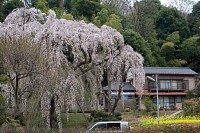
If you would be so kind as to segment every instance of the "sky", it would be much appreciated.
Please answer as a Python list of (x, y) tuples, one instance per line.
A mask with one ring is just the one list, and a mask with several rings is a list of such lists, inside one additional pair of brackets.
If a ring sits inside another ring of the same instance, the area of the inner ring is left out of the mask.
[[(160, 0), (163, 5), (169, 5), (169, 0)], [(200, 0), (192, 0), (193, 1), (196, 3), (199, 1), (200, 1)]]
[[(192, 8), (194, 4), (195, 4), (199, 1), (200, 1), (200, 0), (165, 0), (160, 0), (161, 4), (166, 6), (173, 5), (175, 7), (177, 7), (177, 9), (182, 11), (186, 13), (191, 13), (192, 12)], [(181, 1), (191, 1), (195, 2), (192, 4), (182, 3), (184, 4), (177, 4), (179, 5), (180, 5), (182, 6), (177, 6), (177, 5), (176, 3), (175, 5), (175, 1), (177, 1), (179, 3), (181, 3)]]

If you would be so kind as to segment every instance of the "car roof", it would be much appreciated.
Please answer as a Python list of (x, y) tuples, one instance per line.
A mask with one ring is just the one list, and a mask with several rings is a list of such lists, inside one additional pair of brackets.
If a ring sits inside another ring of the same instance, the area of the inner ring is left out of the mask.
[(98, 121), (100, 122), (95, 122), (98, 123), (129, 123), (125, 121)]

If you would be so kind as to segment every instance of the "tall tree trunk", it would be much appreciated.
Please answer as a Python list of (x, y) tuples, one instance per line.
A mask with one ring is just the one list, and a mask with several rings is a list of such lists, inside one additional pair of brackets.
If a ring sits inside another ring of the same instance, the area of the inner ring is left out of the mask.
[(59, 128), (58, 125), (57, 119), (55, 111), (55, 97), (53, 96), (52, 100), (51, 98), (51, 102), (50, 105), (51, 103), (50, 114), (50, 128), (54, 128), (58, 129)]
[(108, 112), (111, 112), (111, 85), (112, 83), (110, 75), (111, 75), (111, 69), (109, 68), (107, 68), (107, 72), (108, 86), (108, 95), (107, 104), (107, 108)]
[(115, 98), (115, 102), (112, 108), (110, 115), (113, 116), (115, 110), (117, 106), (118, 102), (119, 101), (121, 97), (122, 85), (120, 84), (119, 86), (118, 95), (116, 99)]
[(19, 101), (18, 96), (19, 82), (19, 78), (17, 74), (15, 81), (15, 100), (16, 106), (16, 110), (19, 111)]

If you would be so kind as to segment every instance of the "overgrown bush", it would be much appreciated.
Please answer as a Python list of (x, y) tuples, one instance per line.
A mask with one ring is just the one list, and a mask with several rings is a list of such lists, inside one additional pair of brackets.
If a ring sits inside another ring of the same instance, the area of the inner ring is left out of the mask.
[(6, 120), (6, 115), (0, 115), (0, 125), (2, 125)]
[[(7, 113), (6, 115), (7, 107), (6, 102), (4, 96), (3, 98), (2, 92), (3, 92), (1, 88), (0, 89), (0, 125), (1, 125), (6, 121)], [(0, 77), (0, 82), (2, 79), (0, 75)]]
[(195, 97), (194, 92), (193, 90), (188, 90), (186, 93), (186, 98), (190, 99)]
[(143, 98), (144, 104), (148, 112), (151, 111), (155, 110), (156, 108), (155, 104), (153, 103), (149, 96), (144, 96)]
[(186, 116), (195, 115), (200, 115), (200, 105), (199, 107), (200, 101), (200, 97), (199, 99), (195, 98), (197, 99), (188, 99), (184, 101), (184, 109), (183, 107), (184, 111), (184, 112)]
[(112, 116), (107, 112), (99, 110), (93, 110), (95, 111), (91, 111), (90, 120), (91, 122), (104, 121), (114, 121), (121, 120), (121, 113), (117, 112), (113, 114), (115, 115)]

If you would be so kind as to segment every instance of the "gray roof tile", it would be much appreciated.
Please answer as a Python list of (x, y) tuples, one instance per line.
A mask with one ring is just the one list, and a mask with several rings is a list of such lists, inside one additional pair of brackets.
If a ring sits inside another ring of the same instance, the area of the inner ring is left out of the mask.
[(175, 74), (178, 75), (176, 74), (181, 75), (195, 75), (199, 74), (197, 73), (189, 68), (190, 67), (144, 67), (145, 74), (171, 74), (169, 75), (173, 74), (171, 75)]
[[(136, 90), (136, 89), (133, 85), (128, 82), (122, 82), (122, 84), (123, 88), (122, 86), (123, 90), (129, 91), (132, 90)], [(115, 82), (111, 84), (111, 90), (119, 90), (119, 86), (120, 82)], [(108, 90), (108, 86), (107, 86), (103, 88), (105, 89), (103, 90)]]

